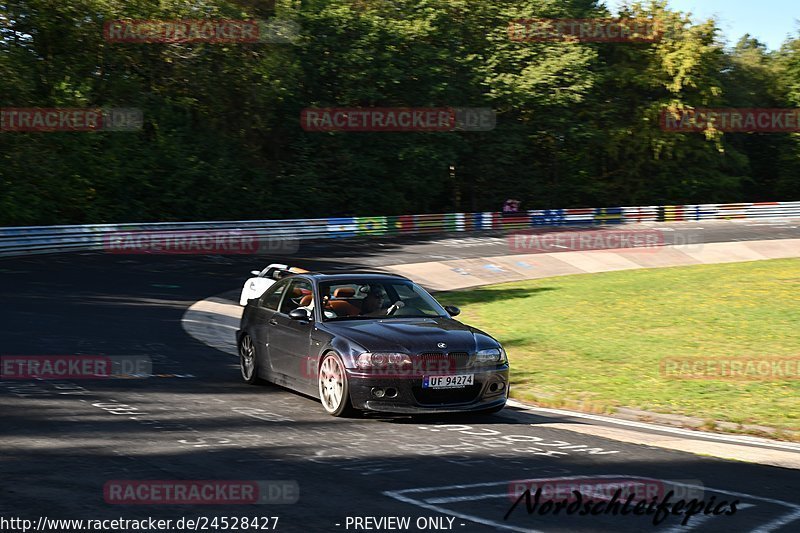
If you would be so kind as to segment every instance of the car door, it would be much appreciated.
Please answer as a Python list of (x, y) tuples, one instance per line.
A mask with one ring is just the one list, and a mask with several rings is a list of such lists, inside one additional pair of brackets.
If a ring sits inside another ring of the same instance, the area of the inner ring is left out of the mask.
[(253, 310), (253, 316), (251, 322), (251, 330), (256, 348), (257, 365), (261, 372), (267, 371), (270, 372), (275, 372), (269, 353), (270, 337), (269, 339), (271, 321), (274, 321), (274, 317), (278, 312), (282, 298), (291, 280), (285, 280), (275, 284), (267, 290), (265, 294), (259, 299), (258, 303)]
[(313, 320), (292, 320), (289, 316), (289, 312), (303, 306), (303, 299), (312, 294), (312, 285), (309, 280), (301, 278), (293, 278), (283, 296), (279, 310), (268, 322), (269, 332), (269, 357), (275, 371), (301, 383), (307, 382), (309, 377), (307, 370), (311, 331), (313, 327)]

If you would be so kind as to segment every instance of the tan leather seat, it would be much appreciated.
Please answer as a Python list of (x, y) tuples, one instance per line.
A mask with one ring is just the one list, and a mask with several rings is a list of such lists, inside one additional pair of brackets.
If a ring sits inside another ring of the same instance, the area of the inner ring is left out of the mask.
[(360, 311), (357, 307), (346, 301), (342, 300), (329, 300), (326, 304), (325, 308), (328, 309), (333, 310), (339, 317), (344, 316), (355, 316), (359, 315)]
[(300, 300), (299, 307), (306, 307), (310, 305), (313, 300), (313, 295), (311, 294), (307, 294)]
[(356, 292), (354, 288), (350, 287), (341, 287), (334, 290), (332, 298), (325, 303), (325, 308), (334, 311), (339, 317), (344, 316), (358, 316), (360, 313), (360, 309), (351, 302), (345, 299), (354, 297)]
[(350, 287), (342, 287), (335, 290), (333, 294), (333, 298), (351, 298), (355, 296), (355, 289)]

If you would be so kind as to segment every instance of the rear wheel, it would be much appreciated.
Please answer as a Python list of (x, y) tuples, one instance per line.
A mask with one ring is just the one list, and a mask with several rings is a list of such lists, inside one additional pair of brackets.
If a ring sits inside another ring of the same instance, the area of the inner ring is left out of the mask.
[(243, 334), (239, 347), (240, 361), (240, 368), (242, 377), (245, 382), (249, 384), (258, 384), (259, 382), (255, 352), (255, 347), (251, 337), (247, 334)]
[(324, 356), (320, 366), (318, 382), (319, 384), (319, 394), (323, 407), (328, 414), (338, 417), (345, 416), (352, 412), (352, 408), (349, 393), (349, 387), (345, 370), (340, 358), (335, 354), (331, 353)]

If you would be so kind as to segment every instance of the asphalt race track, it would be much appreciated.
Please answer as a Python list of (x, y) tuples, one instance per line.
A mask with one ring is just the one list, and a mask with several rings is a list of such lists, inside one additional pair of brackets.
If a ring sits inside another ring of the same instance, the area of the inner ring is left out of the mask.
[[(362, 531), (398, 531), (394, 522), (355, 521), (354, 517), (411, 517), (407, 531), (781, 531), (800, 529), (800, 475), (794, 470), (723, 460), (621, 442), (544, 426), (560, 420), (510, 408), (497, 415), (424, 418), (365, 416), (348, 419), (329, 418), (315, 400), (272, 386), (252, 387), (241, 382), (236, 359), (195, 340), (181, 329), (182, 313), (197, 300), (239, 288), (250, 269), (263, 267), (264, 258), (205, 256), (130, 256), (90, 253), (0, 260), (3, 335), (2, 355), (75, 355), (148, 356), (153, 362), (153, 376), (147, 379), (50, 381), (0, 380), (0, 516), (32, 520), (49, 519), (194, 519), (220, 517), (279, 517), (278, 522), (260, 522), (260, 530), (309, 532)], [(656, 528), (650, 516), (552, 516), (528, 515), (523, 503), (504, 519), (513, 502), (508, 487), (517, 479), (579, 478), (663, 480), (704, 493), (705, 500), (739, 500), (737, 512), (730, 516), (696, 515), (682, 528), (679, 516), (669, 516)], [(501, 237), (439, 239), (428, 240), (305, 243), (296, 257), (279, 259), (311, 269), (347, 268), (507, 254), (507, 242)], [(299, 501), (258, 505), (127, 505), (106, 503), (103, 487), (111, 480), (273, 480), (299, 488)], [(708, 242), (800, 237), (798, 226), (774, 222), (729, 224), (704, 222), (672, 226), (677, 237), (689, 232)], [(72, 531), (76, 528), (40, 528), (44, 531)], [(22, 532), (7, 525), (0, 530)]]

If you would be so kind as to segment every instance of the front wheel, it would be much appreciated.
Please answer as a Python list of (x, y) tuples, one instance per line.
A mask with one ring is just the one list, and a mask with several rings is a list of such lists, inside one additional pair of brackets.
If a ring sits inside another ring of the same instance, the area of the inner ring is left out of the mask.
[(349, 395), (349, 387), (345, 370), (340, 358), (334, 354), (327, 354), (321, 362), (318, 381), (319, 385), (319, 394), (323, 407), (327, 413), (333, 416), (339, 417), (347, 415), (352, 412), (352, 408)]

